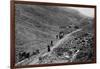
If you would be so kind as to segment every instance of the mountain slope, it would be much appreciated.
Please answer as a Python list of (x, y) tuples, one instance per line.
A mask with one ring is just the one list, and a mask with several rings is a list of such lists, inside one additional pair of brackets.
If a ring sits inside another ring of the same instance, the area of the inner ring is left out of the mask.
[[(57, 6), (53, 6), (33, 5), (20, 4), (16, 4), (15, 7), (16, 7), (15, 11), (16, 9), (15, 16), (15, 27), (16, 35), (15, 33), (16, 37), (16, 63), (19, 62), (19, 57), (18, 57), (19, 52), (29, 51), (32, 52), (38, 49), (41, 51), (44, 49), (46, 49), (48, 44), (49, 44), (51, 40), (53, 41), (57, 41), (56, 36), (60, 31), (64, 31), (64, 34), (66, 34), (70, 33), (75, 30), (79, 28), (85, 29), (85, 27), (87, 32), (88, 30), (88, 26), (86, 29), (86, 27), (87, 25), (92, 27), (92, 18), (86, 19), (89, 17), (84, 16), (79, 12), (73, 9), (67, 8), (66, 7), (66, 11), (64, 8), (60, 8)], [(91, 29), (90, 30), (91, 32)]]

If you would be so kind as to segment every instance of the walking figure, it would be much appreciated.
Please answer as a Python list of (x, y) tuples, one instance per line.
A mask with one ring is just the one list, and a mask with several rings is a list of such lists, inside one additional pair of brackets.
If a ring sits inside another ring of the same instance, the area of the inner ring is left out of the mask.
[(57, 34), (56, 36), (56, 39), (62, 39), (64, 36), (64, 32), (63, 31), (59, 32), (58, 36)]
[(30, 59), (29, 56), (30, 58), (30, 53), (26, 53), (25, 56), (25, 58)]
[(50, 46), (48, 44), (47, 48), (48, 46), (48, 52), (50, 52)]
[(56, 39), (59, 39), (59, 37), (60, 36), (56, 35)]
[(59, 33), (59, 39), (62, 39), (64, 35), (64, 32), (62, 31), (60, 32)]
[(53, 41), (51, 40), (50, 46), (53, 46)]

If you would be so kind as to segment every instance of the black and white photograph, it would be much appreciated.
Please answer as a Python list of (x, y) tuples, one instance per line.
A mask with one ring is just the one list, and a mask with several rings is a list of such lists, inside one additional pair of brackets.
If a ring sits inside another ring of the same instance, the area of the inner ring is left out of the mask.
[(95, 59), (95, 28), (94, 30), (95, 24), (95, 8), (85, 7), (64, 6), (58, 6), (54, 5), (54, 6), (47, 5), (25, 4), (17, 4), (19, 3), (15, 4), (15, 64), (16, 66), (35, 65), (46, 64), (65, 63), (76, 63), (93, 62)]

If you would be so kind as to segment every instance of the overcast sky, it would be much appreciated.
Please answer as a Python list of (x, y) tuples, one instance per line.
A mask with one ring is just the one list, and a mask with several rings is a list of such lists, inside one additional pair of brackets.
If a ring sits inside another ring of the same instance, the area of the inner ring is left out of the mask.
[(77, 10), (80, 12), (85, 15), (90, 17), (94, 17), (94, 8), (82, 8), (76, 7), (78, 8), (74, 7), (69, 7)]

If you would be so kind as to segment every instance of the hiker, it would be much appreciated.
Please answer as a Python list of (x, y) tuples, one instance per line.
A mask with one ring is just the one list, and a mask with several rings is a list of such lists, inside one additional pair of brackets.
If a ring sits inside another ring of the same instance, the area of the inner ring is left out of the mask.
[(25, 59), (25, 54), (27, 53), (23, 52), (21, 53), (19, 53), (19, 59), (21, 60)]
[(53, 46), (53, 41), (51, 40), (50, 46)]
[(59, 39), (59, 37), (60, 36), (56, 35), (56, 39)]
[(23, 60), (24, 58), (25, 60), (25, 55), (26, 53), (24, 51), (21, 55)]
[(48, 44), (47, 48), (48, 46), (48, 52), (50, 52), (50, 46)]
[(29, 60), (30, 54), (31, 53), (26, 53), (25, 56), (25, 58), (28, 58)]
[(64, 35), (64, 32), (63, 31), (59, 32), (58, 36), (57, 34), (56, 36), (56, 39), (62, 39)]
[(64, 35), (64, 32), (62, 31), (60, 32), (59, 33), (59, 39), (62, 39)]

